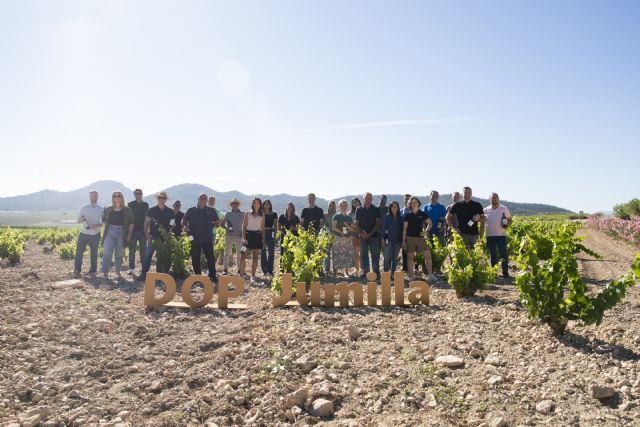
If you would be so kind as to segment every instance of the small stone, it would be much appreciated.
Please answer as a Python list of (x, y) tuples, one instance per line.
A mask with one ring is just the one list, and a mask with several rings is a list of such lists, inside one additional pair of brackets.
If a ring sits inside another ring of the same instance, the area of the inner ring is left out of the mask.
[(612, 387), (606, 386), (599, 384), (593, 383), (590, 387), (590, 392), (593, 398), (601, 400), (610, 398), (614, 396), (616, 392)]
[(427, 393), (425, 399), (427, 406), (433, 408), (437, 407), (437, 401), (434, 394), (432, 393)]
[(21, 418), (20, 421), (20, 426), (23, 427), (34, 427), (40, 424), (41, 422), (41, 418), (39, 414), (35, 414), (35, 415), (29, 417)]
[(317, 361), (310, 356), (308, 355), (303, 355), (294, 362), (297, 367), (303, 371), (303, 373), (307, 374), (317, 367)]
[(154, 393), (159, 393), (164, 387), (161, 381), (157, 380), (159, 381), (154, 381), (149, 388), (150, 391)]
[(502, 376), (496, 375), (492, 375), (487, 382), (490, 385), (494, 385), (501, 384), (504, 382), (504, 378)]
[(312, 416), (321, 417), (330, 417), (334, 414), (333, 402), (322, 398), (319, 398), (314, 401), (311, 406), (309, 410)]
[(555, 404), (550, 400), (543, 400), (536, 405), (536, 411), (537, 411), (543, 414), (550, 414), (555, 408)]
[(68, 280), (56, 282), (51, 284), (50, 287), (53, 289), (77, 288), (81, 288), (84, 286), (84, 282), (82, 280), (76, 279), (71, 279), (73, 280)]
[(359, 329), (352, 325), (350, 325), (347, 330), (348, 330), (348, 333), (351, 340), (354, 341), (358, 340), (361, 336), (361, 333)]
[(301, 388), (289, 394), (285, 398), (285, 409), (291, 409), (296, 406), (303, 407), (308, 395), (308, 390), (305, 388)]
[(403, 347), (400, 343), (394, 343), (394, 351), (398, 352), (402, 351)]
[(93, 323), (96, 328), (100, 331), (106, 332), (109, 333), (115, 328), (115, 324), (112, 322), (106, 319), (96, 319)]
[(485, 363), (495, 366), (502, 366), (503, 364), (503, 362), (498, 357), (494, 355), (490, 355), (485, 358)]
[(483, 356), (484, 352), (480, 349), (474, 348), (469, 352), (469, 356), (474, 358), (478, 358)]
[(489, 427), (508, 427), (508, 423), (504, 418), (500, 417), (493, 417), (489, 423)]
[(438, 356), (435, 360), (435, 362), (449, 368), (455, 368), (460, 367), (464, 365), (464, 360), (461, 358), (457, 356), (451, 355), (446, 355), (442, 356)]
[(335, 368), (341, 370), (346, 370), (351, 368), (351, 363), (343, 361), (342, 361), (335, 363)]

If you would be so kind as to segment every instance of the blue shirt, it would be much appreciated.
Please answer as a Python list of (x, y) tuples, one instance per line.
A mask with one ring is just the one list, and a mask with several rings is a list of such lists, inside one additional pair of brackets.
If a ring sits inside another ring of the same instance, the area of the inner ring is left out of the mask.
[(403, 217), (408, 213), (412, 211), (411, 210), (409, 207), (405, 207), (400, 210), (400, 216)]
[(384, 216), (381, 228), (381, 234), (382, 238), (389, 238), (389, 243), (393, 244), (402, 242), (403, 224), (403, 217), (399, 215), (395, 218), (389, 213)]
[(422, 208), (423, 212), (427, 213), (433, 224), (432, 228), (429, 230), (429, 234), (433, 235), (438, 233), (438, 222), (441, 222), (443, 227), (445, 223), (445, 219), (447, 212), (446, 208), (440, 203), (436, 203), (435, 205), (427, 204)]

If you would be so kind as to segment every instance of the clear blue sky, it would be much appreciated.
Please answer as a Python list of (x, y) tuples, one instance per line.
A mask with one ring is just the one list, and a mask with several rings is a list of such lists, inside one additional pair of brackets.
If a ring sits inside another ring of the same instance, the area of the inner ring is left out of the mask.
[(609, 210), (615, 204), (639, 196), (640, 173), (640, 1), (321, 1), (86, 1), (0, 1), (0, 141), (2, 156), (0, 197), (47, 189), (70, 190), (100, 179), (114, 179), (149, 193), (178, 183), (197, 182), (222, 191), (235, 189), (248, 193), (315, 193), (326, 198), (363, 191), (426, 194), (433, 188), (448, 193), (469, 184), (480, 197), (495, 190), (508, 200), (551, 203), (574, 210)]

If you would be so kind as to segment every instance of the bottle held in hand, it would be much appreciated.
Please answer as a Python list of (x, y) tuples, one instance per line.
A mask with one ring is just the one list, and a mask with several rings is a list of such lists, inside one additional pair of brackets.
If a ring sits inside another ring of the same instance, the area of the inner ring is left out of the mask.
[(507, 219), (505, 214), (503, 211), (502, 215), (501, 224), (503, 228), (507, 228), (508, 224), (508, 219)]

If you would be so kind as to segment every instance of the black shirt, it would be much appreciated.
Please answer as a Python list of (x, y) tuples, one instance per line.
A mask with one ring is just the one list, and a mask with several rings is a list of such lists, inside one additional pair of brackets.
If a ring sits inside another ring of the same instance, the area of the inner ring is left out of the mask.
[(122, 209), (118, 211), (111, 209), (109, 212), (108, 224), (111, 225), (119, 226), (123, 226), (124, 224), (124, 210)]
[(151, 236), (155, 239), (159, 239), (161, 238), (159, 230), (159, 226), (163, 228), (168, 232), (170, 228), (170, 222), (174, 217), (172, 209), (168, 207), (161, 209), (157, 206), (155, 206), (146, 211), (146, 216), (152, 219), (150, 227), (150, 232)]
[(408, 223), (407, 230), (407, 236), (412, 237), (420, 237), (421, 234), (425, 227), (425, 221), (429, 218), (428, 214), (420, 210), (416, 213), (410, 212), (404, 215), (404, 222)]
[(280, 228), (287, 231), (291, 231), (295, 235), (297, 235), (297, 230), (293, 231), (291, 229), (294, 225), (298, 225), (300, 224), (300, 220), (298, 216), (297, 215), (293, 215), (292, 219), (288, 219), (284, 214), (280, 216), (278, 221), (279, 223)]
[(179, 237), (182, 233), (182, 221), (184, 217), (185, 214), (181, 211), (177, 212), (179, 213), (174, 214), (175, 220), (175, 225), (173, 229), (173, 232), (176, 237)]
[[(367, 233), (371, 233), (376, 225), (376, 220), (380, 220), (380, 209), (372, 205), (368, 208), (363, 206), (359, 207), (356, 211), (356, 220), (361, 230)], [(380, 234), (376, 231), (371, 237), (376, 237)]]
[(189, 222), (189, 228), (188, 233), (193, 236), (195, 241), (199, 243), (212, 243), (213, 225), (214, 221), (218, 220), (218, 216), (214, 208), (206, 206), (202, 208), (194, 207), (189, 208), (184, 216), (184, 220)]
[(463, 234), (478, 235), (479, 233), (478, 226), (478, 222), (474, 222), (472, 226), (469, 226), (468, 223), (475, 214), (483, 215), (484, 211), (482, 205), (475, 201), (471, 200), (468, 202), (460, 201), (452, 206), (450, 213), (457, 216), (458, 223), (458, 227)]
[(277, 213), (273, 212), (269, 213), (265, 213), (265, 228), (273, 228), (274, 226), (275, 221), (277, 217)]
[(134, 230), (143, 231), (144, 229), (144, 221), (146, 212), (149, 210), (149, 206), (147, 202), (142, 201), (139, 203), (135, 200), (128, 203), (128, 206), (131, 210), (133, 214), (134, 220)]
[(304, 222), (302, 227), (307, 230), (312, 226), (316, 232), (320, 230), (320, 220), (324, 220), (324, 213), (321, 207), (316, 206), (313, 208), (304, 208), (301, 214), (301, 218)]

